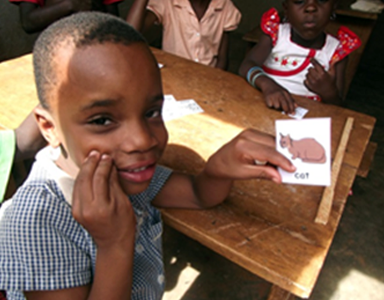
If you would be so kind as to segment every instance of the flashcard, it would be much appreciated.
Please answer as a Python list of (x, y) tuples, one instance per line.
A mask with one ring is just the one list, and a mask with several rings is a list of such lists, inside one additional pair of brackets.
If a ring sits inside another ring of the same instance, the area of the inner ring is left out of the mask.
[(164, 102), (162, 112), (163, 119), (165, 122), (168, 121), (188, 115), (193, 114), (200, 113), (204, 112), (202, 108), (192, 99), (183, 100), (177, 101), (176, 100), (173, 95), (165, 95), (164, 98)]
[[(288, 116), (289, 116), (296, 119), (301, 119), (307, 114), (308, 110), (308, 109), (301, 107), (296, 107), (295, 110), (296, 111), (292, 114), (288, 114)], [(285, 112), (282, 113), (285, 114)]]
[(287, 172), (279, 168), (279, 171), (282, 177), (282, 182), (287, 183), (310, 185), (329, 186), (331, 182), (331, 118), (309, 118), (311, 119), (293, 120), (276, 120), (275, 129), (276, 127), (276, 150), (288, 158), (297, 169), (294, 173)]

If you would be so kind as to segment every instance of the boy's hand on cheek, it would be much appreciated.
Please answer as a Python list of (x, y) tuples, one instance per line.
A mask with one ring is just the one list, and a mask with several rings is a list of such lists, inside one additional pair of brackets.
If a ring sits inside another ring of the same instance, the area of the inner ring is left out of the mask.
[(92, 236), (99, 249), (101, 248), (108, 249), (112, 247), (120, 246), (125, 247), (134, 241), (136, 220), (132, 206), (127, 196), (121, 188), (119, 183), (116, 169), (110, 156), (105, 154), (102, 155), (96, 151), (92, 151), (81, 166), (79, 173), (76, 179), (73, 194), (72, 209), (72, 213), (74, 217)]
[[(275, 167), (278, 166), (289, 172), (295, 171), (295, 168), (288, 159), (275, 150), (275, 140), (273, 136), (251, 129), (247, 129), (242, 132), (236, 137), (217, 151), (208, 161), (205, 170), (208, 176), (226, 179), (241, 179), (264, 178), (279, 183), (281, 182), (281, 177)], [(258, 165), (254, 162), (266, 162), (266, 165)]]

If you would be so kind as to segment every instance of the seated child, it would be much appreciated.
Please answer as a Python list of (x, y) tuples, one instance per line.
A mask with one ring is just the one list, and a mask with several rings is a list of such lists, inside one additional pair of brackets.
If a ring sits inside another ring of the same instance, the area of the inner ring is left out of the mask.
[[(14, 130), (0, 130), (0, 206), (4, 199), (9, 181), (13, 164), (28, 159), (33, 158), (39, 149), (40, 150), (47, 143), (42, 136), (38, 127), (33, 113), (31, 112), (18, 128)], [(19, 178), (22, 180), (26, 178)]]
[(222, 69), (227, 69), (228, 59), (229, 32), (236, 29), (241, 19), (241, 14), (230, 0), (205, 0), (201, 1), (193, 0), (179, 0), (175, 1), (161, 0), (142, 0), (135, 0), (127, 16), (127, 22), (133, 26), (137, 30), (145, 32), (151, 26), (156, 23), (161, 24), (163, 28), (162, 49), (168, 52), (203, 64)]
[(326, 26), (332, 18), (336, 4), (336, 0), (316, 1), (304, 1), (284, 0), (283, 4), (286, 22), (281, 23), (276, 10), (272, 9), (264, 14), (261, 21), (261, 28), (264, 33), (257, 44), (252, 48), (243, 61), (239, 71), (240, 75), (246, 78), (251, 85), (260, 89), (263, 93), (267, 106), (282, 110), (289, 113), (293, 112), (296, 106), (291, 94), (301, 95), (324, 103), (341, 104), (344, 85), (344, 76), (348, 55), (355, 49), (359, 47), (361, 43), (358, 37), (346, 27), (341, 27), (336, 38), (324, 32)]
[[(172, 171), (157, 164), (167, 144), (167, 132), (162, 119), (163, 94), (160, 71), (155, 58), (141, 35), (125, 22), (118, 18), (102, 13), (88, 12), (75, 14), (55, 22), (42, 33), (35, 44), (33, 54), (34, 72), (40, 105), (34, 112), (40, 129), (50, 146), (39, 152), (28, 179), (14, 196), (0, 223), (0, 289), (6, 290), (8, 299), (55, 299), (161, 299), (164, 288), (164, 276), (161, 239), (162, 223), (158, 207), (199, 208), (209, 207), (222, 203), (229, 193), (234, 179), (263, 178), (279, 183), (282, 179), (272, 164), (292, 173), (295, 169), (287, 159), (276, 151), (273, 137), (250, 129), (241, 133), (211, 156), (202, 172), (196, 177)], [(255, 160), (270, 162), (266, 165), (256, 165)]]
[(39, 32), (55, 21), (70, 14), (81, 11), (96, 10), (110, 13), (119, 16), (118, 3), (122, 0), (46, 0), (8, 0), (11, 2), (19, 6), (21, 24), (25, 32), (30, 33)]

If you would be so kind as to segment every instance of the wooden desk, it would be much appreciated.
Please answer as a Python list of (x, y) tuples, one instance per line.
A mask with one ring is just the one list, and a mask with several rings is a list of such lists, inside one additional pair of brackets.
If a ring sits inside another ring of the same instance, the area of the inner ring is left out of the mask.
[[(332, 156), (334, 156), (346, 118), (350, 116), (355, 118), (354, 126), (344, 158), (329, 222), (326, 226), (313, 223), (324, 188), (292, 185), (278, 185), (260, 180), (237, 181), (229, 197), (222, 205), (212, 209), (200, 211), (168, 209), (163, 211), (164, 221), (173, 227), (275, 285), (270, 299), (282, 299), (279, 295), (292, 299), (292, 294), (305, 298), (309, 296), (320, 272), (334, 236), (358, 167), (374, 126), (374, 118), (356, 112), (303, 99), (297, 99), (298, 104), (309, 109), (308, 117), (323, 117), (328, 116), (332, 118)], [(169, 144), (163, 159), (163, 163), (176, 169), (197, 173), (202, 168), (204, 161), (218, 148), (237, 134), (244, 128), (252, 127), (274, 135), (274, 123), (276, 119), (287, 118), (279, 112), (267, 109), (262, 99), (262, 95), (237, 75), (211, 68), (167, 54), (157, 49), (152, 49), (158, 60), (165, 65), (162, 71), (164, 94), (173, 94), (178, 100), (191, 98), (195, 99), (204, 110), (203, 114), (191, 115), (166, 123), (170, 135)], [(0, 94), (0, 100), (5, 113), (0, 116), (0, 123), (8, 127), (16, 127), (37, 102), (31, 78), (30, 56), (0, 64), (1, 93), (7, 89), (8, 94)]]

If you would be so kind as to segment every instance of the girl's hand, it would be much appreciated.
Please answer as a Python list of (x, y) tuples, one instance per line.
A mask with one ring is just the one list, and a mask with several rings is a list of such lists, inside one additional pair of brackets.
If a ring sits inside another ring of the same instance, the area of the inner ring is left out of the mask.
[(339, 93), (336, 84), (336, 74), (334, 65), (331, 66), (328, 72), (320, 64), (316, 59), (312, 58), (311, 61), (313, 67), (309, 68), (304, 84), (309, 90), (318, 95), (326, 102), (331, 102), (327, 100), (339, 97)]
[(289, 92), (271, 79), (264, 76), (262, 76), (257, 79), (260, 81), (262, 80), (261, 84), (260, 84), (266, 104), (268, 107), (277, 109), (278, 110), (283, 110), (286, 114), (294, 113), (295, 109), (297, 105)]
[(281, 177), (276, 169), (276, 165), (289, 172), (295, 171), (295, 168), (287, 158), (275, 150), (275, 138), (272, 136), (253, 129), (247, 129), (242, 132), (232, 140), (221, 148), (213, 155), (209, 159), (206, 166), (205, 171), (208, 176), (226, 179), (241, 179), (264, 178), (279, 183), (281, 182)]
[(74, 217), (92, 236), (99, 249), (108, 249), (115, 247), (125, 248), (131, 245), (134, 240), (136, 220), (133, 209), (127, 195), (122, 190), (119, 183), (116, 169), (110, 156), (105, 154), (102, 155), (96, 151), (92, 151), (85, 160), (81, 167), (74, 186), (72, 208), (72, 213)]

